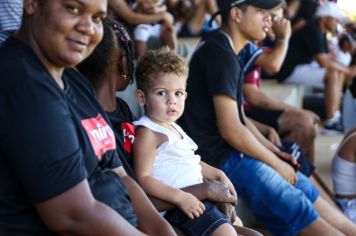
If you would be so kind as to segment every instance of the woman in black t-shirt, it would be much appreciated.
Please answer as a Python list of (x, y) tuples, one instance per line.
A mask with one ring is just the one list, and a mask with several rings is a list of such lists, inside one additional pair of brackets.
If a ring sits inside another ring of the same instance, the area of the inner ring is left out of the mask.
[[(94, 92), (87, 81), (76, 71), (70, 68), (78, 64), (89, 55), (100, 41), (103, 35), (102, 20), (106, 17), (107, 7), (107, 0), (87, 0), (75, 1), (53, 0), (24, 0), (24, 14), (22, 26), (15, 37), (10, 37), (0, 49), (0, 133), (0, 235), (51, 235), (55, 234), (86, 235), (144, 235), (129, 223), (116, 211), (95, 199), (89, 181), (98, 180), (102, 177), (114, 176), (119, 183), (119, 178), (110, 169), (120, 169), (121, 163), (117, 157), (115, 139), (106, 115), (95, 98)], [(170, 226), (162, 220), (161, 227), (169, 229), (169, 235), (175, 234)], [(112, 195), (111, 186), (103, 185), (102, 190)], [(127, 191), (123, 185), (120, 190)]]

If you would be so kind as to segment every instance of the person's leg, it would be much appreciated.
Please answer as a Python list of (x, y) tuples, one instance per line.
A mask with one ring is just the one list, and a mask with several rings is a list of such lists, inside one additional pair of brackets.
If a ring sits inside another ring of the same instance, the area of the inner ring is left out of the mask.
[(178, 43), (177, 44), (178, 39), (177, 38), (177, 34), (174, 26), (170, 26), (172, 27), (162, 27), (161, 36), (162, 39), (165, 45), (169, 47), (170, 49), (175, 50), (176, 50)]
[(212, 236), (219, 236), (223, 235), (230, 236), (237, 236), (237, 232), (236, 231), (231, 224), (226, 223), (221, 225), (212, 233)]
[(311, 62), (313, 63), (308, 64), (298, 65), (291, 74), (285, 81), (287, 83), (292, 83), (303, 84), (311, 87), (325, 89), (325, 98), (326, 120), (324, 123), (324, 133), (338, 133), (343, 131), (342, 127), (337, 116), (339, 113), (340, 102), (342, 90), (343, 80), (343, 76), (340, 75), (340, 73), (333, 70), (328, 70), (325, 68), (320, 67), (316, 61)]
[(311, 224), (302, 230), (298, 235), (301, 236), (342, 236), (346, 235), (342, 233), (333, 227), (329, 225), (326, 221), (319, 217), (317, 220), (316, 220)]
[[(241, 158), (239, 152), (232, 152), (227, 161), (223, 164), (221, 168), (227, 175), (235, 186), (239, 197), (246, 204), (259, 220), (272, 234), (279, 235), (294, 235), (306, 227), (318, 218), (318, 214), (313, 207), (312, 203), (301, 190), (295, 188), (286, 181), (276, 172), (270, 167), (262, 162), (252, 158), (244, 156)], [(310, 196), (316, 191), (310, 191)]]
[(336, 205), (334, 195), (332, 192), (321, 179), (317, 174), (315, 171), (310, 177), (310, 179), (311, 181), (318, 190), (320, 194), (321, 197), (325, 200), (331, 205), (334, 206), (335, 210), (339, 210), (340, 212), (340, 208)]
[(305, 155), (307, 156), (311, 163), (315, 164), (314, 145), (314, 141), (316, 134), (314, 125), (314, 121), (305, 113), (299, 111), (291, 110), (287, 110), (282, 114), (278, 120), (279, 132), (282, 137), (286, 137), (298, 144)]
[(339, 111), (341, 98), (343, 82), (343, 75), (338, 72), (331, 69), (327, 71), (325, 78), (325, 101), (326, 119), (329, 120), (334, 118), (337, 111)]
[(263, 236), (262, 234), (256, 231), (249, 228), (247, 228), (239, 226), (233, 225), (233, 226), (236, 231), (238, 235), (245, 236)]
[(324, 80), (327, 70), (324, 68), (320, 67), (316, 61), (313, 61), (312, 63), (306, 64), (297, 65), (294, 69), (292, 73), (284, 80), (285, 83), (294, 84), (302, 84), (309, 87), (324, 88)]
[(343, 235), (327, 221), (320, 217), (317, 212), (312, 203), (317, 199), (318, 194), (308, 178), (298, 172), (298, 181), (296, 186), (292, 186), (270, 167), (263, 163), (254, 159), (247, 157), (240, 158), (239, 155), (235, 155), (235, 159), (231, 154), (229, 158), (222, 166), (222, 169), (233, 182), (241, 200), (245, 202), (256, 216), (273, 234), (280, 235), (294, 235), (300, 233), (303, 235)]
[(317, 210), (322, 218), (331, 225), (346, 235), (356, 235), (356, 224), (355, 224), (342, 213), (339, 211), (335, 211), (335, 208), (329, 204), (323, 199), (319, 197), (315, 203), (314, 205)]

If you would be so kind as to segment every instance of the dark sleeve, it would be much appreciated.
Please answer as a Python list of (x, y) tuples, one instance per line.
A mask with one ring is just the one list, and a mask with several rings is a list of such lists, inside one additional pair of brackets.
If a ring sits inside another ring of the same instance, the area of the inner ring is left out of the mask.
[(128, 122), (132, 122), (136, 119), (130, 108), (124, 99), (120, 98), (121, 97), (116, 97), (117, 106), (117, 110), (120, 112), (123, 117), (123, 121)]
[(317, 27), (309, 27), (307, 31), (305, 32), (304, 33), (304, 39), (307, 49), (313, 56), (320, 53), (328, 53), (328, 49), (327, 44), (326, 35), (320, 31)]
[[(83, 162), (83, 158), (76, 131), (68, 108), (59, 90), (53, 86), (53, 84), (41, 82), (30, 78), (29, 81), (12, 88), (4, 93), (0, 95), (0, 107), (5, 109), (0, 114), (0, 131), (1, 135), (0, 139), (1, 153), (15, 177), (19, 182), (23, 190), (33, 203), (39, 203), (45, 201), (62, 193), (75, 186), (86, 178), (86, 172)], [(49, 78), (41, 78), (46, 81)]]
[(206, 63), (205, 68), (205, 75), (208, 92), (209, 96), (220, 95), (226, 95), (231, 97), (237, 101), (236, 93), (237, 89), (237, 83), (238, 75), (237, 71), (240, 67), (237, 61), (237, 57), (235, 58), (233, 54), (223, 51), (216, 50), (216, 51), (205, 55), (206, 59), (209, 63)]
[[(107, 167), (111, 169), (114, 169), (123, 165), (121, 160), (120, 160), (118, 152), (116, 150), (112, 152), (107, 154), (108, 155), (113, 155), (109, 158), (109, 162), (107, 163)], [(119, 145), (117, 142), (116, 145)]]

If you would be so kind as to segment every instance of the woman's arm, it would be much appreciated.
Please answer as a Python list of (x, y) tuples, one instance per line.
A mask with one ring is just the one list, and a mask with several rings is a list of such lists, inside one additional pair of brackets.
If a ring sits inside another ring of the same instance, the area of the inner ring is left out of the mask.
[(144, 235), (131, 225), (117, 213), (106, 205), (95, 200), (91, 193), (87, 180), (83, 180), (82, 182), (67, 191), (44, 202), (37, 204), (36, 208), (41, 218), (48, 228), (62, 235), (138, 235)]
[(126, 173), (122, 166), (113, 170), (123, 181), (129, 192), (131, 202), (138, 220), (138, 226), (140, 230), (150, 235), (176, 235), (173, 229), (166, 220), (164, 220), (149, 200), (145, 193), (137, 183), (130, 177)]
[[(199, 184), (188, 186), (180, 190), (191, 194), (195, 196), (198, 200), (202, 201), (207, 200), (214, 202), (228, 203), (235, 205), (236, 203), (236, 197), (230, 193), (230, 191), (223, 183), (215, 181), (206, 182)], [(149, 197), (154, 206), (160, 211), (170, 210), (176, 207), (175, 205), (151, 196)]]

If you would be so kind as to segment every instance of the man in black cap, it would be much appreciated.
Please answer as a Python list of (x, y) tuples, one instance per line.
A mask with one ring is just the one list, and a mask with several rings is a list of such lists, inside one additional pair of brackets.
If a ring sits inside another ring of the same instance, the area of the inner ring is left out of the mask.
[(295, 162), (289, 155), (284, 153), (262, 136), (253, 125), (245, 116), (242, 106), (242, 85), (243, 73), (237, 55), (247, 42), (264, 39), (270, 19), (269, 10), (280, 4), (280, 0), (218, 0), (219, 12), (213, 16), (221, 14), (222, 27), (211, 35), (199, 45), (191, 60), (187, 85), (188, 98), (186, 104), (186, 108), (180, 123), (199, 146), (199, 153), (204, 161), (223, 170), (234, 184), (239, 196), (250, 208), (261, 222), (275, 235), (294, 235), (300, 233), (304, 235), (343, 235), (340, 230), (349, 235), (356, 235), (356, 226), (322, 199), (316, 189), (306, 177), (292, 168), (297, 166)]

